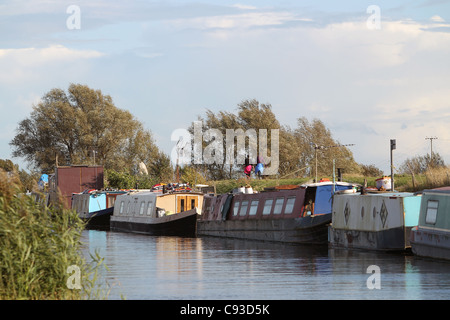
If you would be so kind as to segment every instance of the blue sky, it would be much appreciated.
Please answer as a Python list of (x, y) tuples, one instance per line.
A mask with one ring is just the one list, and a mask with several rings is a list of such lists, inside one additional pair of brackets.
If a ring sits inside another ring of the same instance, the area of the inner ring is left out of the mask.
[[(128, 110), (151, 130), (159, 147), (170, 154), (175, 144), (170, 138), (173, 131), (186, 127), (207, 109), (233, 111), (242, 100), (253, 99), (270, 104), (281, 124), (295, 127), (297, 117), (320, 118), (331, 131), (335, 139), (344, 144), (355, 144), (351, 149), (357, 162), (375, 165), (389, 174), (389, 139), (397, 139), (397, 149), (394, 153), (394, 165), (398, 166), (408, 157), (429, 153), (430, 143), (425, 137), (437, 137), (432, 147), (450, 164), (450, 44), (450, 1), (435, 0), (403, 1), (141, 1), (45, 1), (3, 0), (0, 4), (0, 79), (0, 159), (8, 158), (24, 167), (20, 159), (12, 158), (9, 143), (14, 136), (17, 124), (30, 114), (33, 105), (51, 88), (67, 89), (70, 83), (82, 83), (111, 96), (117, 107)], [(66, 10), (74, 4), (80, 9), (79, 29), (68, 29), (67, 22), (72, 13)], [(371, 4), (380, 8), (379, 29), (367, 25), (373, 13), (366, 11)]]

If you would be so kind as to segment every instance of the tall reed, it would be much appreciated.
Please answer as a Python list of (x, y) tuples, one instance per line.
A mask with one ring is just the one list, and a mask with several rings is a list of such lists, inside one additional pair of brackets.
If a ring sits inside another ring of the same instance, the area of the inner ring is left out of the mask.
[[(0, 171), (0, 299), (93, 299), (104, 298), (96, 283), (97, 271), (101, 264), (101, 258), (97, 256), (93, 264), (88, 264), (82, 254), (81, 234), (84, 227), (84, 223), (73, 210), (64, 210), (60, 204), (49, 207), (38, 204), (30, 197), (20, 193), (20, 184), (14, 175)], [(78, 272), (71, 274), (71, 269)], [(75, 285), (70, 282), (72, 277)]]
[(442, 166), (438, 167), (431, 167), (425, 172), (426, 180), (426, 187), (431, 188), (435, 188), (439, 187), (448, 186), (450, 185), (450, 167), (446, 166)]

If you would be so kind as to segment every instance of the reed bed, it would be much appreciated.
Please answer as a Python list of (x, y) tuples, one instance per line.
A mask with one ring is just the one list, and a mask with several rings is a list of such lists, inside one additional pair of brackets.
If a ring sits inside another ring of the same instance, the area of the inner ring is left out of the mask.
[(73, 210), (64, 210), (59, 204), (49, 207), (38, 204), (31, 197), (21, 193), (20, 184), (15, 176), (4, 172), (0, 172), (0, 300), (16, 300), (20, 299), (35, 300), (48, 299), (52, 300), (93, 299), (105, 299), (105, 291), (96, 284), (98, 271), (102, 264), (102, 259), (97, 255), (93, 257), (93, 262), (87, 263), (82, 254), (81, 234), (84, 227), (84, 223)]
[(404, 187), (407, 190), (418, 191), (426, 189), (430, 189), (442, 187), (446, 186), (450, 186), (450, 166), (441, 166), (439, 167), (432, 167), (427, 169), (423, 174), (415, 175), (408, 175), (408, 181)]

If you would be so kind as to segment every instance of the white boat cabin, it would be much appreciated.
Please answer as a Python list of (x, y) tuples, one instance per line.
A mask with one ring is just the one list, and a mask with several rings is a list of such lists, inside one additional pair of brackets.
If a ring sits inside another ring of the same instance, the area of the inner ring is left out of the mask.
[(190, 210), (196, 208), (198, 214), (201, 214), (203, 199), (203, 194), (199, 193), (185, 192), (164, 194), (152, 192), (132, 192), (132, 193), (121, 195), (117, 197), (114, 212), (114, 216), (135, 216), (156, 218), (178, 213)]

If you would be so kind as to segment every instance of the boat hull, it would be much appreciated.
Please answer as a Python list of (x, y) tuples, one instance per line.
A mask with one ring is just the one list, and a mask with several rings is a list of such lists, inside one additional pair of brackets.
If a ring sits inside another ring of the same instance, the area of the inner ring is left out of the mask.
[(85, 214), (79, 214), (80, 218), (84, 221), (86, 222), (86, 229), (90, 229), (109, 230), (110, 228), (110, 217), (112, 216), (114, 209), (114, 207), (110, 207), (102, 210)]
[(329, 229), (329, 242), (332, 247), (339, 247), (351, 249), (362, 249), (378, 251), (403, 251), (411, 249), (409, 240), (411, 228), (417, 224), (420, 210), (421, 197), (410, 193), (384, 193), (382, 194), (370, 194), (336, 195), (333, 200), (333, 214), (332, 223)]
[(197, 224), (197, 234), (201, 236), (210, 236), (256, 240), (280, 242), (308, 244), (327, 244), (328, 238), (327, 230), (331, 220), (331, 214), (325, 214), (315, 215), (298, 218), (272, 219), (257, 219), (235, 220), (199, 220)]
[(410, 228), (401, 227), (379, 231), (350, 230), (340, 229), (335, 229), (330, 226), (329, 231), (329, 239), (331, 247), (339, 247), (351, 249), (367, 249), (377, 251), (401, 251), (406, 250), (409, 246), (409, 242), (405, 247), (405, 234), (409, 234)]
[(166, 216), (156, 218), (132, 216), (128, 217), (118, 217), (112, 216), (110, 223), (110, 230), (114, 231), (135, 233), (159, 236), (175, 236), (196, 237), (196, 232), (197, 212), (194, 208), (193, 210), (186, 211)]
[(418, 256), (440, 259), (450, 260), (450, 231), (428, 230), (420, 227), (418, 228), (414, 228), (411, 232), (411, 248), (413, 253)]

